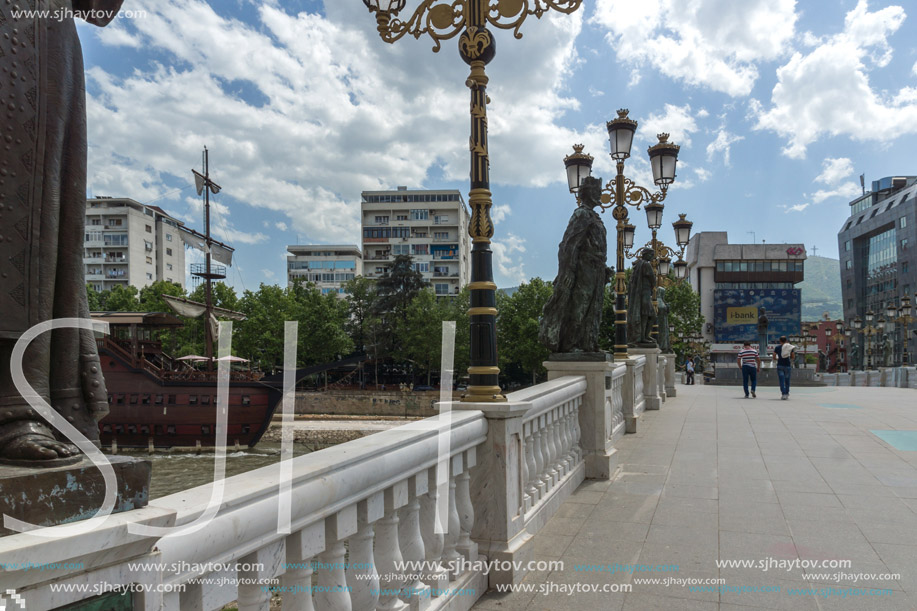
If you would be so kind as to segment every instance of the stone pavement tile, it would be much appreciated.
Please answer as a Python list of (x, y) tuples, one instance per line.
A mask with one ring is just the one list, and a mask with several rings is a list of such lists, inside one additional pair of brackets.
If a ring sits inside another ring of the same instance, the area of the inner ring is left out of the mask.
[(667, 505), (662, 508), (657, 508), (652, 520), (652, 524), (656, 526), (664, 526), (691, 529), (711, 529), (716, 530), (718, 522), (718, 518), (717, 513), (701, 512), (684, 509), (671, 505)]
[[(530, 607), (529, 603), (537, 594), (533, 592), (523, 592), (520, 587), (516, 592), (499, 593), (495, 589), (491, 589), (480, 599), (475, 603), (474, 608), (489, 611), (522, 611)], [(546, 570), (528, 571), (521, 583), (526, 584), (535, 584), (536, 588), (547, 581), (552, 571)]]
[(610, 522), (632, 522), (647, 523), (651, 522), (656, 509), (659, 497), (654, 495), (632, 496), (615, 496), (607, 495), (595, 507), (595, 511), (592, 515), (592, 519)]
[(669, 463), (664, 464), (646, 463), (636, 463), (632, 461), (629, 461), (625, 463), (621, 463), (621, 471), (625, 473), (641, 474), (639, 473), (650, 474), (665, 475), (668, 471), (669, 467)]
[[(777, 559), (792, 560), (799, 558), (792, 537), (766, 534), (719, 531), (719, 557), (723, 560), (740, 560), (773, 558)], [(793, 575), (792, 573), (784, 576)]]
[(786, 536), (790, 534), (783, 515), (770, 517), (756, 517), (752, 519), (728, 514), (720, 516), (719, 525), (719, 530), (724, 531)]
[(535, 549), (534, 551), (536, 559), (552, 559), (561, 558), (574, 539), (574, 535), (552, 535), (539, 533), (535, 538)]
[(564, 560), (576, 560), (581, 563), (632, 564), (636, 561), (643, 545), (643, 541), (629, 541), (621, 540), (613, 531), (604, 536), (594, 535), (589, 536), (582, 534), (576, 536), (565, 549)]
[(689, 573), (705, 572), (709, 573), (716, 570), (717, 549), (716, 538), (710, 541), (699, 540), (687, 545), (682, 545), (648, 542), (643, 545), (638, 561), (642, 564), (654, 565), (665, 564), (675, 564), (679, 566), (679, 576)]
[[(856, 523), (860, 524), (880, 524), (894, 526), (898, 526), (902, 528), (917, 527), (917, 515), (903, 502), (899, 505), (895, 506), (891, 505), (881, 506), (877, 509), (867, 508), (848, 508), (847, 512)], [(878, 497), (883, 499), (888, 497)]]
[(588, 518), (597, 507), (592, 505), (575, 503), (564, 503), (557, 511), (554, 517), (571, 518)]
[(607, 492), (612, 483), (610, 480), (584, 480), (577, 489), (577, 492), (582, 491), (599, 491), (603, 493)]
[(850, 453), (838, 444), (820, 444), (809, 446), (803, 446), (803, 451), (807, 457), (820, 457), (836, 459), (843, 459), (853, 457)]
[(667, 497), (673, 497), (699, 499), (718, 499), (718, 490), (716, 486), (698, 486), (679, 484), (671, 484), (667, 483), (664, 487), (663, 492), (663, 498)]
[(890, 489), (897, 497), (902, 498), (913, 499), (917, 499), (917, 486), (912, 487), (895, 487)]
[[(904, 592), (894, 590), (888, 595), (870, 595), (867, 588), (857, 588), (833, 584), (813, 584), (812, 589), (817, 588), (819, 592), (818, 599), (818, 604), (823, 611), (913, 611), (917, 606), (917, 599)], [(862, 595), (856, 595), (852, 592), (864, 591)]]
[(917, 546), (876, 543), (872, 545), (890, 573), (896, 573), (900, 575), (898, 582), (903, 589), (913, 594), (917, 594)]
[(816, 512), (809, 506), (794, 505), (783, 507), (783, 512), (787, 521), (818, 521), (827, 523), (842, 522), (852, 522), (853, 520), (844, 508), (818, 508)]
[(832, 493), (796, 492), (778, 490), (777, 494), (779, 501), (782, 506), (802, 505), (815, 508), (830, 507), (838, 508), (842, 507), (841, 501)]
[(917, 498), (902, 498), (901, 500), (909, 507), (910, 507), (912, 511), (917, 512)]
[(873, 544), (884, 543), (910, 545), (917, 545), (917, 519), (906, 523), (890, 524), (885, 524), (862, 522), (857, 522), (869, 542)]
[(695, 512), (708, 513), (718, 513), (718, 500), (714, 499), (693, 497), (681, 497), (673, 495), (669, 492), (670, 486), (666, 486), (657, 506), (658, 509), (676, 509)]
[(768, 466), (768, 475), (772, 481), (784, 480), (795, 481), (822, 480), (823, 474), (810, 465), (798, 463), (770, 463)]
[(851, 509), (872, 509), (878, 512), (893, 511), (907, 507), (906, 503), (902, 500), (893, 496), (868, 496), (860, 494), (838, 494), (837, 497), (846, 508)]
[(595, 490), (578, 490), (567, 499), (566, 503), (575, 503), (593, 505), (597, 505), (606, 492)]
[[(714, 567), (712, 571), (699, 571), (684, 569), (680, 566), (677, 572), (662, 574), (663, 573), (638, 575), (634, 576), (633, 593), (644, 593), (685, 600), (685, 599), (718, 602), (718, 590), (706, 585), (719, 579), (719, 572)], [(642, 579), (649, 580), (666, 578), (677, 580), (683, 583), (671, 583), (667, 586), (663, 583), (638, 583)], [(692, 590), (691, 584), (697, 586)], [(685, 582), (690, 581), (691, 585)]]
[(749, 503), (754, 502), (777, 503), (777, 498), (773, 483), (769, 480), (746, 480), (748, 481), (721, 482), (719, 488), (719, 500), (727, 503), (731, 502), (736, 503)]
[(651, 611), (670, 610), (699, 611), (717, 611), (719, 606), (717, 602), (685, 599), (676, 597), (667, 591), (681, 588), (666, 588), (666, 595), (651, 594), (632, 592), (627, 594), (623, 608), (624, 611)]
[(783, 481), (777, 481), (773, 482), (773, 487), (775, 491), (782, 492), (798, 492), (832, 494), (834, 491), (821, 477), (809, 480)]
[[(735, 587), (720, 593), (720, 604), (735, 605), (739, 608), (746, 609), (745, 605), (769, 609), (787, 609), (795, 611), (815, 611), (819, 609), (818, 604), (813, 596), (792, 596), (788, 592), (807, 587), (804, 583), (766, 575), (760, 579), (737, 576), (727, 578), (727, 585)], [(766, 591), (742, 591), (744, 587), (766, 589)]]
[(769, 609), (773, 609), (773, 607), (747, 606), (745, 604), (741, 605), (737, 605), (726, 603), (719, 603), (719, 611), (768, 611)]
[(610, 536), (616, 540), (641, 542), (645, 541), (650, 525), (649, 523), (606, 521), (600, 519), (592, 518), (580, 528), (576, 535), (584, 537), (588, 537), (592, 536), (604, 538)]
[(574, 536), (578, 533), (586, 521), (586, 517), (572, 518), (565, 518), (554, 515), (548, 522), (538, 533), (538, 535), (551, 535)]
[(646, 543), (653, 543), (680, 546), (688, 546), (699, 542), (703, 545), (716, 545), (718, 536), (717, 522), (713, 521), (700, 526), (670, 526), (658, 525), (654, 522), (649, 528), (646, 538)]
[(868, 499), (875, 497), (891, 497), (898, 496), (895, 489), (885, 486), (880, 483), (867, 485), (859, 484), (849, 484), (843, 483), (835, 483), (830, 487), (836, 495), (847, 495), (863, 497)]

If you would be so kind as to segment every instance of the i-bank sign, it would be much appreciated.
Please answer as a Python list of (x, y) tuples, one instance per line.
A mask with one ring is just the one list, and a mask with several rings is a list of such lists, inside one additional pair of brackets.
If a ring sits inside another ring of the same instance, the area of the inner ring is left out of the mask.
[(801, 320), (801, 289), (715, 289), (714, 294), (714, 309), (715, 341), (722, 343), (740, 342), (746, 340), (756, 342), (758, 335), (757, 325), (759, 308), (764, 308), (768, 319), (768, 338), (778, 338), (782, 335), (791, 335), (799, 333)]

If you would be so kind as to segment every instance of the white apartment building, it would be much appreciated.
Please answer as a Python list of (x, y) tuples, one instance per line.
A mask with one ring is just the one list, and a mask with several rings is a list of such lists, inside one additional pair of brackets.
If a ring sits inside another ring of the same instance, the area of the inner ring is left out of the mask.
[(184, 234), (189, 231), (182, 227), (183, 223), (175, 219), (156, 206), (145, 205), (128, 198), (97, 197), (87, 200), (84, 246), (85, 281), (99, 291), (110, 289), (117, 285), (132, 285), (139, 289), (159, 280), (164, 280), (185, 286), (185, 253)]
[(333, 292), (342, 297), (345, 293), (342, 285), (356, 276), (363, 275), (363, 260), (361, 250), (355, 245), (291, 245), (286, 248), (290, 254), (287, 258), (287, 267), (288, 285), (292, 285), (296, 279), (313, 283), (325, 294)]
[(410, 190), (400, 185), (395, 191), (366, 191), (362, 193), (361, 216), (364, 276), (378, 279), (389, 269), (395, 256), (401, 254), (413, 257), (414, 266), (433, 287), (437, 295), (456, 295), (470, 280), (470, 240), (468, 232), (470, 216), (459, 190)]

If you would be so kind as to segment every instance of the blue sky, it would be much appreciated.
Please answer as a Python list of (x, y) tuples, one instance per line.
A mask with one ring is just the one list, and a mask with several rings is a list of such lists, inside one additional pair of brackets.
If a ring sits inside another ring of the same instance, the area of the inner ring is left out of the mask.
[[(640, 124), (627, 174), (645, 187), (652, 185), (645, 150), (663, 130), (681, 147), (677, 181), (669, 190), (661, 239), (674, 243), (670, 225), (681, 211), (701, 230), (728, 231), (732, 242), (804, 243), (810, 253), (837, 257), (836, 235), (864, 173), (868, 183), (883, 176), (917, 174), (917, 17), (903, 1), (853, 0), (587, 0), (576, 14), (527, 18), (519, 40), (498, 29), (496, 57), (488, 67), (491, 176), (495, 207), (495, 270), (498, 286), (512, 286), (535, 275), (550, 279), (556, 274), (557, 247), (575, 203), (566, 188), (562, 159), (579, 142), (596, 158), (593, 175), (613, 176), (604, 123), (624, 106)], [(86, 63), (90, 138), (89, 189), (93, 195), (125, 196), (160, 206), (199, 230), (203, 224), (189, 169), (199, 168), (202, 146), (210, 147), (212, 175), (224, 190), (216, 197), (214, 233), (238, 249), (230, 281), (240, 290), (285, 281), (285, 245), (297, 243), (359, 243), (359, 203), (361, 190), (408, 187), (468, 189), (468, 67), (459, 59), (454, 38), (434, 54), (429, 37), (386, 45), (376, 35), (375, 21), (360, 0), (156, 0), (124, 0), (125, 15), (104, 29), (80, 25)], [(638, 242), (650, 239), (642, 211), (632, 211)], [(419, 4), (408, 0), (405, 14)]]

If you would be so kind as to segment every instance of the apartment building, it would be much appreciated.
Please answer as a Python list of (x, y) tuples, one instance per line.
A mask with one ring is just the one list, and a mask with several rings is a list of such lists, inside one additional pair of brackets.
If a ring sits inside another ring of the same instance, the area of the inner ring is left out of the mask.
[(139, 289), (159, 280), (164, 280), (185, 286), (185, 252), (184, 235), (193, 232), (183, 227), (183, 223), (175, 219), (156, 206), (145, 205), (128, 198), (98, 197), (87, 200), (84, 245), (84, 262), (86, 281), (98, 291), (110, 289), (117, 285), (132, 285)]
[(363, 275), (363, 258), (360, 249), (355, 245), (288, 245), (287, 269), (288, 285), (292, 285), (297, 279), (313, 283), (325, 294), (334, 292), (342, 297), (345, 293), (343, 284), (357, 276)]
[(415, 267), (431, 285), (437, 295), (456, 295), (470, 280), (470, 239), (468, 233), (470, 215), (460, 192), (456, 190), (413, 190), (400, 186), (395, 191), (366, 191), (362, 193), (361, 216), (364, 276), (379, 279), (390, 267), (396, 255), (411, 255)]

